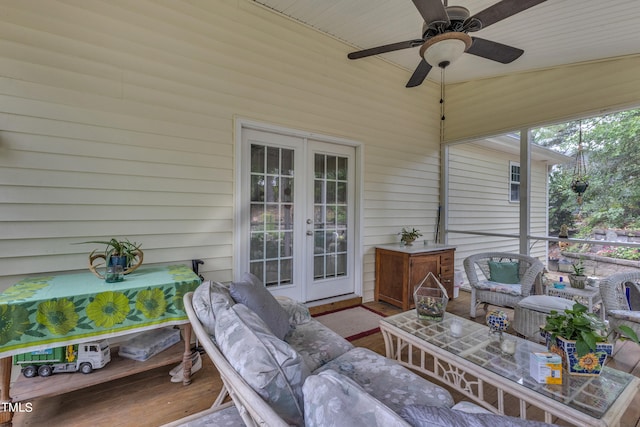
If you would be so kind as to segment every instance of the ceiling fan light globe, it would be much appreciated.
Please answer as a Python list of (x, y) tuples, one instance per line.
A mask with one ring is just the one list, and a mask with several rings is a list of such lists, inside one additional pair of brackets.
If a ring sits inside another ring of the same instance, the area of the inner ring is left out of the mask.
[(437, 35), (426, 41), (420, 49), (420, 55), (424, 58), (426, 62), (433, 66), (444, 68), (457, 59), (471, 46), (471, 37), (464, 33), (456, 32), (450, 32)]

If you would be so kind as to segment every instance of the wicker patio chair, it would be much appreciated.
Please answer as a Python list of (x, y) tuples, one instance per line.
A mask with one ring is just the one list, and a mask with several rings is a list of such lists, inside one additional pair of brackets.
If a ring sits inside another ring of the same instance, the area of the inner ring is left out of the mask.
[(629, 327), (640, 336), (640, 311), (636, 310), (632, 310), (626, 297), (625, 287), (628, 287), (632, 307), (635, 308), (640, 304), (640, 271), (634, 272), (623, 272), (614, 274), (602, 279), (599, 286), (607, 318), (611, 328), (614, 340), (620, 336), (620, 326), (624, 325)]
[[(514, 308), (519, 301), (531, 294), (535, 284), (543, 272), (544, 266), (538, 259), (525, 255), (501, 252), (487, 252), (469, 256), (463, 262), (465, 270), (471, 289), (470, 317), (475, 319), (477, 306), (482, 303), (486, 314), (487, 305)], [(492, 280), (491, 273), (491, 265), (495, 262), (499, 263), (508, 262), (516, 264), (518, 282), (504, 283)]]

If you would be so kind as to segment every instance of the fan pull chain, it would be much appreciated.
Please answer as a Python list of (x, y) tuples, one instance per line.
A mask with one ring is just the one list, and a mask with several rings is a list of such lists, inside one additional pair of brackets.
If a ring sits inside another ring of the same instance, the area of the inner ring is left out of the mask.
[(440, 93), (441, 97), (440, 98), (440, 110), (441, 114), (440, 131), (440, 142), (444, 142), (444, 138), (445, 104), (445, 84), (444, 80), (445, 76), (445, 68), (441, 66), (440, 70), (441, 70)]

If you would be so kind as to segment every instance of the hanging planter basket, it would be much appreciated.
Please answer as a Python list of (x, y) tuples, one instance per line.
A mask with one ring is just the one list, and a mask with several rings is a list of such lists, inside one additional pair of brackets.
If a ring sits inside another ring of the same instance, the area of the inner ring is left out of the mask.
[(572, 181), (571, 187), (572, 191), (578, 194), (578, 195), (582, 195), (586, 190), (590, 184), (583, 178), (579, 179), (576, 179)]
[(580, 206), (583, 201), (583, 196), (589, 185), (586, 175), (586, 163), (584, 156), (582, 142), (582, 123), (580, 120), (580, 129), (578, 147), (574, 168), (573, 179), (571, 185), (572, 191), (577, 194), (577, 201)]
[(589, 185), (588, 181), (584, 178), (577, 178), (579, 179), (574, 179), (571, 184), (571, 188), (573, 192), (577, 194), (577, 202), (581, 205), (583, 201), (583, 195), (584, 193), (587, 189)]

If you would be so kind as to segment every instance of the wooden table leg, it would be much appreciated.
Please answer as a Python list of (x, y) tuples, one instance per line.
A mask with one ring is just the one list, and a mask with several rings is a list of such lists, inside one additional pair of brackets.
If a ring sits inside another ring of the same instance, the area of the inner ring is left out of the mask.
[(8, 404), (11, 403), (10, 390), (10, 386), (12, 363), (12, 357), (5, 357), (0, 360), (0, 403), (1, 407), (0, 418), (0, 423), (9, 425), (12, 421), (13, 413), (10, 409)]
[(190, 323), (182, 325), (183, 333), (183, 337), (185, 344), (185, 351), (183, 357), (183, 385), (189, 385), (191, 382), (191, 370), (192, 366), (191, 349), (191, 342), (192, 328)]

